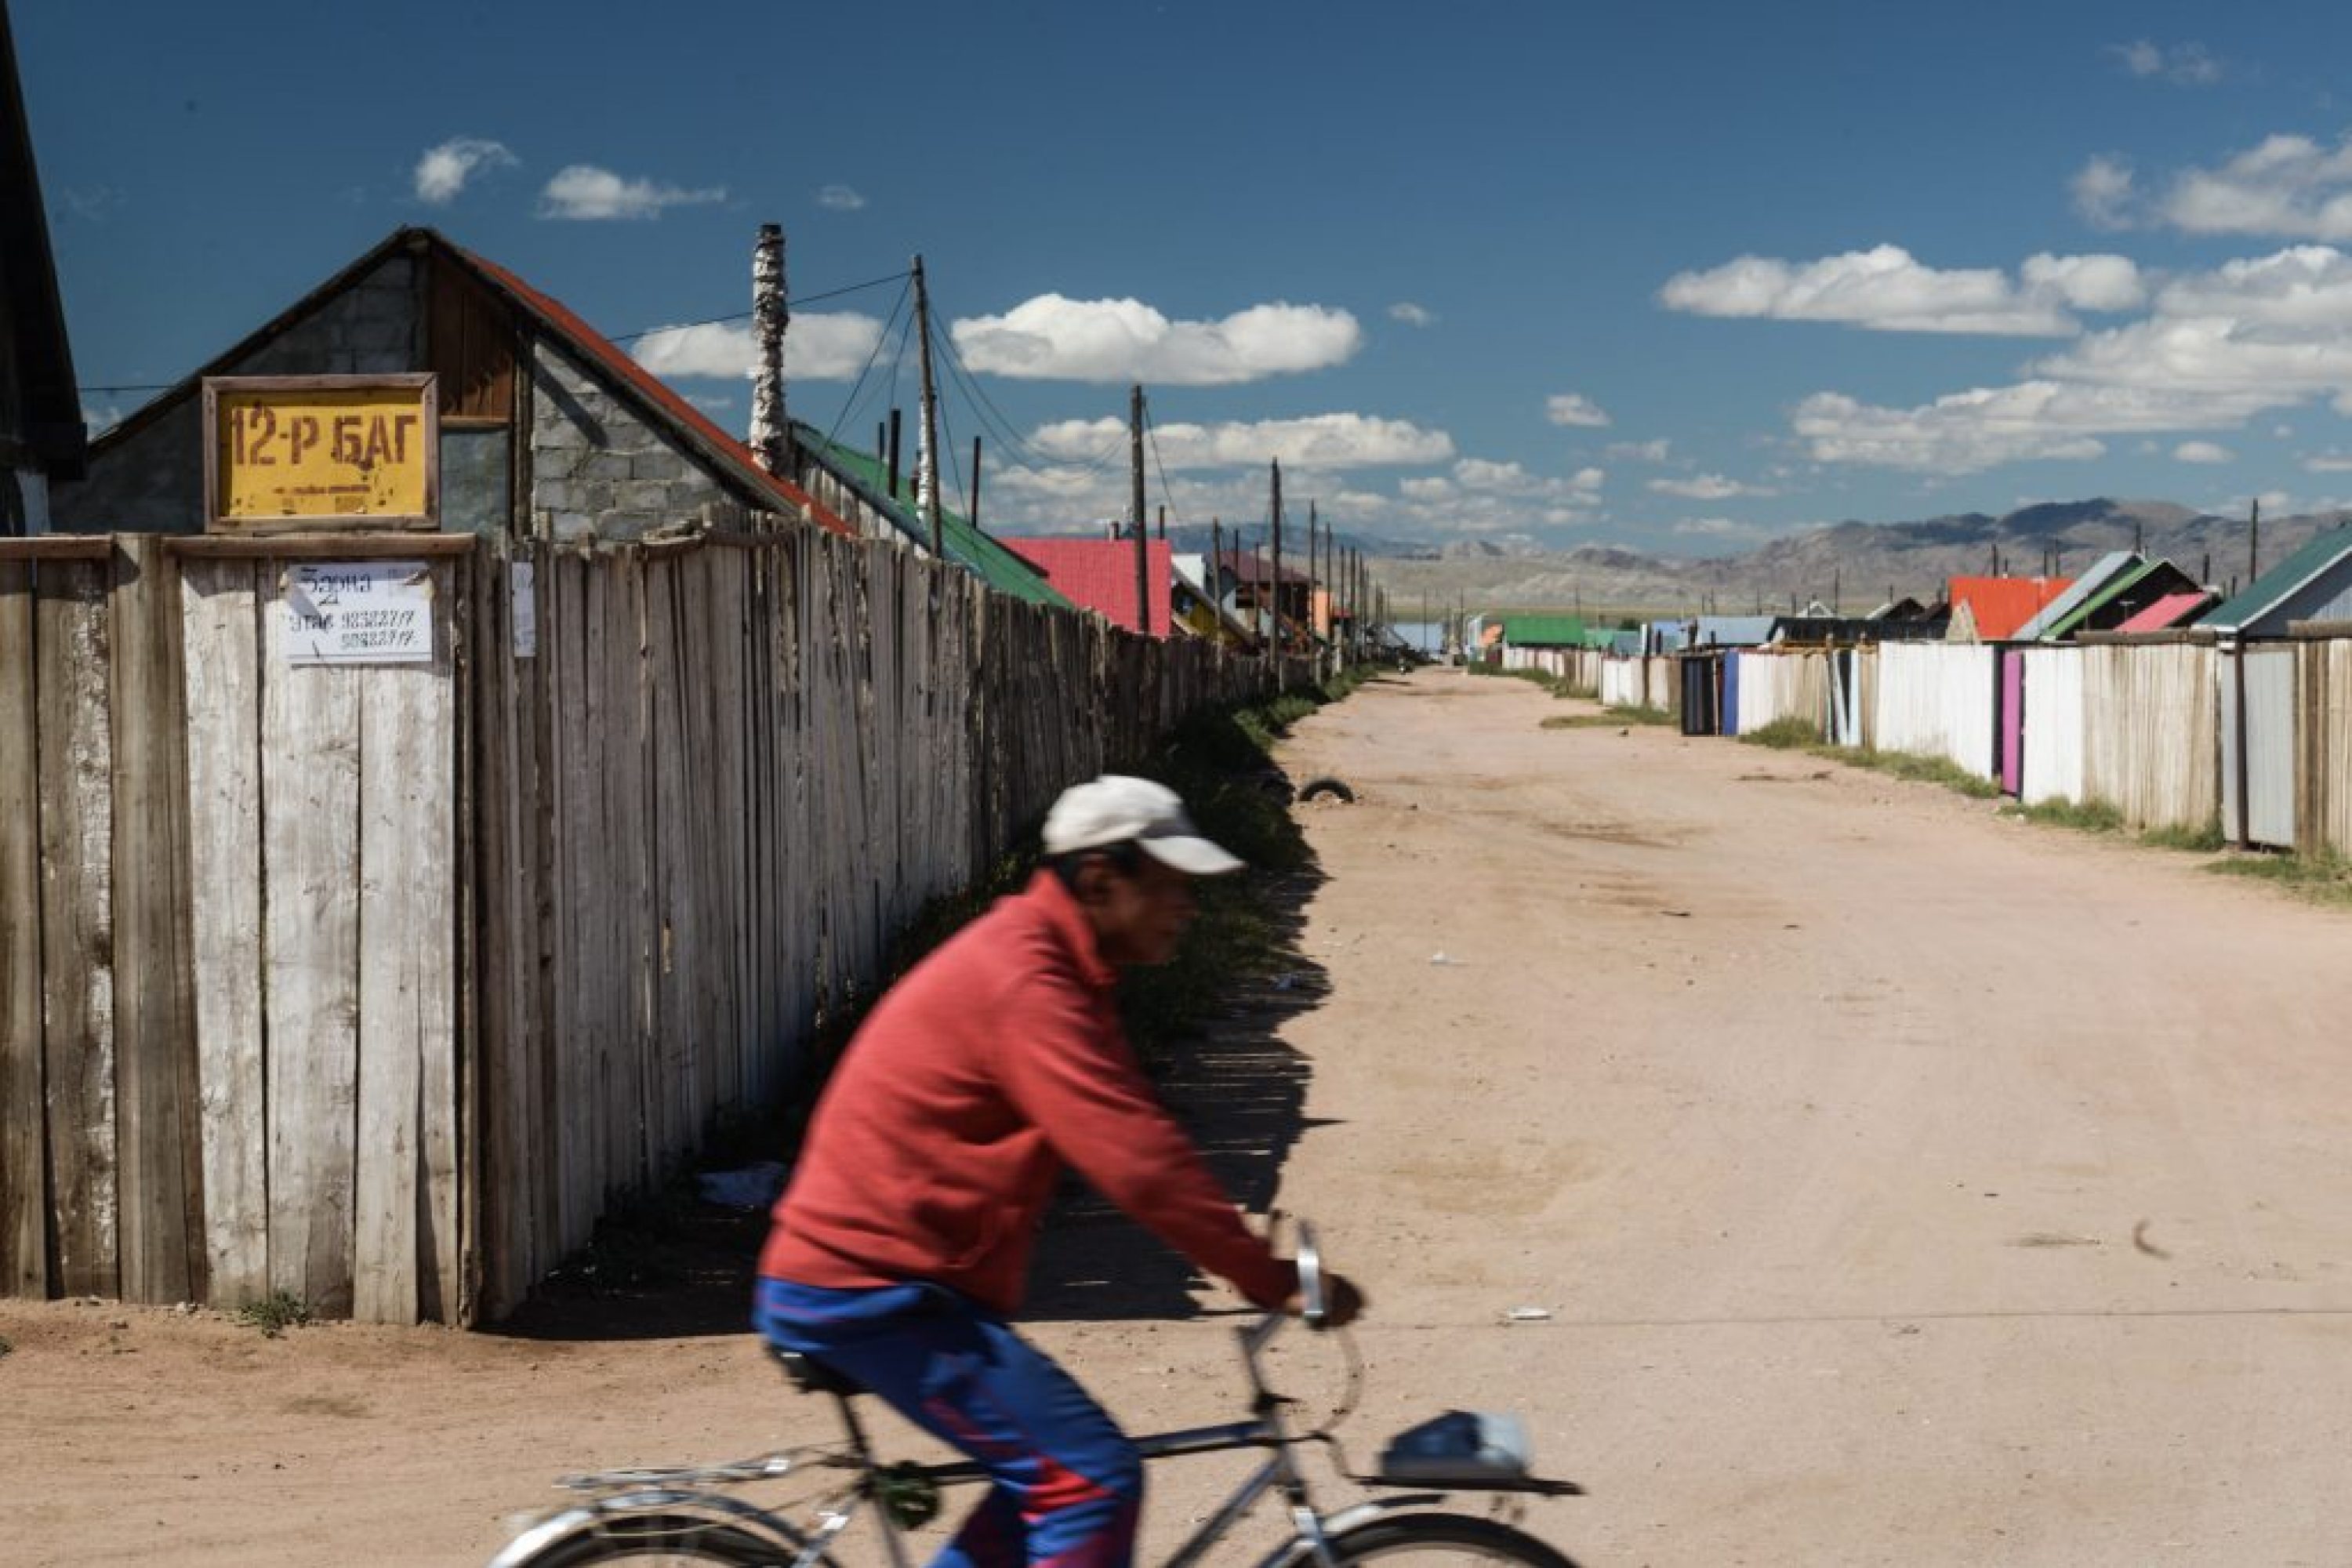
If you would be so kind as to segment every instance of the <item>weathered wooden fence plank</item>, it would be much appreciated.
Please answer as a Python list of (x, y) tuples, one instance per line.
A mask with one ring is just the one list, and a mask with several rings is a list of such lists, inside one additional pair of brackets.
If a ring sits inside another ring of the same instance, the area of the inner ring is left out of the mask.
[(455, 1301), (457, 921), (455, 871), (457, 753), (455, 669), (446, 608), (455, 597), (450, 567), (432, 570), (436, 626), (433, 661), (361, 669), (358, 747), (357, 1158), (354, 1185), (353, 1316), (369, 1321), (414, 1321), (425, 1297)]
[(181, 594), (186, 710), (191, 885), (199, 891), (191, 910), (206, 1262), (211, 1301), (231, 1307), (256, 1301), (268, 1292), (265, 1057), (263, 1008), (259, 629), (255, 563), (248, 560), (183, 560)]
[(108, 689), (111, 639), (107, 615), (109, 565), (104, 560), (42, 562), (36, 592), (36, 655), (40, 812), (42, 984), (49, 1193), (55, 1249), (54, 1286), (65, 1294), (117, 1295), (120, 1288), (115, 1078), (115, 983), (110, 862), (112, 840), (112, 736)]
[(33, 563), (0, 558), (0, 1294), (40, 1298), (48, 1295), (47, 1182), (44, 1157), (44, 1090), (39, 790)]
[(205, 1293), (202, 1166), (190, 920), (190, 834), (178, 575), (159, 535), (130, 535), (119, 540), (110, 607), (116, 802), (110, 862), (115, 938), (117, 1114), (121, 1291), (125, 1300), (159, 1303), (196, 1300)]
[[(295, 664), (287, 617), (266, 605), (262, 618), (261, 799), (265, 889), (263, 932), (267, 1069), (270, 1284), (325, 1315), (344, 1316), (352, 1309), (359, 1006), (361, 711), (364, 670)], [(265, 597), (275, 597), (277, 569), (271, 564), (260, 583)]]

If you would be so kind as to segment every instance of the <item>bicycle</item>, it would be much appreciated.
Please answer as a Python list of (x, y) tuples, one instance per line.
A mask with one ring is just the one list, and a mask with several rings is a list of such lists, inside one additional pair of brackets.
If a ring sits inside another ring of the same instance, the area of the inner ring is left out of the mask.
[[(1530, 1474), (1525, 1430), (1512, 1418), (1451, 1412), (1397, 1435), (1374, 1473), (1353, 1474), (1331, 1430), (1350, 1408), (1358, 1363), (1349, 1352), (1351, 1395), (1326, 1427), (1294, 1433), (1284, 1417), (1290, 1400), (1269, 1388), (1258, 1358), (1288, 1320), (1277, 1310), (1237, 1332), (1251, 1398), (1248, 1420), (1153, 1434), (1133, 1439), (1146, 1461), (1255, 1448), (1272, 1452), (1168, 1560), (1163, 1568), (1192, 1568), (1271, 1491), (1286, 1500), (1295, 1534), (1260, 1561), (1258, 1568), (1343, 1568), (1418, 1552), (1470, 1557), (1519, 1568), (1576, 1568), (1567, 1556), (1507, 1521), (1430, 1509), (1457, 1491), (1515, 1498), (1582, 1495), (1579, 1486)], [(799, 1389), (835, 1399), (845, 1435), (838, 1447), (794, 1448), (713, 1467), (613, 1470), (559, 1480), (587, 1500), (532, 1521), (493, 1559), (488, 1568), (582, 1568), (592, 1564), (676, 1562), (777, 1568), (838, 1568), (831, 1550), (867, 1504), (873, 1504), (891, 1568), (910, 1568), (905, 1535), (938, 1516), (942, 1489), (990, 1480), (976, 1463), (885, 1463), (877, 1458), (854, 1401), (863, 1392), (856, 1384), (794, 1352), (770, 1351)], [(814, 1523), (803, 1526), (724, 1489), (814, 1470), (840, 1469), (846, 1479), (813, 1500)], [(1295, 1451), (1310, 1444), (1328, 1447), (1341, 1478), (1391, 1493), (1327, 1514), (1317, 1507)], [(1301, 1225), (1296, 1250), (1308, 1327), (1322, 1327), (1321, 1259), (1311, 1227)]]

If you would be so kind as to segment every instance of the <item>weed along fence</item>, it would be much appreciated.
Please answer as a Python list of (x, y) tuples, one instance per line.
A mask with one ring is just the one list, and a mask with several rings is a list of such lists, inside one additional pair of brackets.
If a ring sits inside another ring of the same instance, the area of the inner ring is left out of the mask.
[[(2080, 643), (2002, 646), (1894, 642), (1853, 647), (1709, 649), (1664, 659), (1607, 658), (1598, 677), (1602, 701), (1630, 703), (1658, 664), (1681, 663), (1685, 733), (1750, 733), (1781, 720), (1800, 721), (1833, 744), (1944, 759), (2029, 804), (2105, 805), (2126, 826), (2215, 834), (2237, 842), (2341, 856), (2352, 853), (2352, 626), (2309, 626), (2284, 641), (2232, 645), (2192, 633), (2137, 638), (2090, 637)], [(1710, 714), (1692, 706), (1696, 694), (1720, 708)]]
[[(817, 1005), (874, 983), (888, 942), (929, 897), (965, 886), (1073, 779), (1139, 759), (1184, 715), (1264, 690), (1265, 668), (1199, 643), (1148, 642), (1070, 613), (1013, 603), (903, 551), (796, 531), (580, 552), (480, 551), (467, 535), (221, 539), (137, 535), (0, 542), (0, 1293), (243, 1304), (282, 1290), (321, 1314), (467, 1322), (503, 1312), (592, 1229), (614, 1195), (669, 1175), (725, 1110), (772, 1101), (795, 1084)], [(322, 642), (308, 615), (325, 595), (367, 596), (378, 646)]]

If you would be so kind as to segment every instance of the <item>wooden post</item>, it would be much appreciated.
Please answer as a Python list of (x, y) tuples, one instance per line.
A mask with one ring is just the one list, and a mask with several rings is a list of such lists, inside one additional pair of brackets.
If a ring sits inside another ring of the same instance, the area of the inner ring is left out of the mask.
[(901, 471), (900, 459), (901, 449), (902, 411), (895, 407), (888, 412), (887, 450), (887, 498), (894, 506), (898, 496)]
[(1282, 501), (1279, 463), (1277, 458), (1271, 463), (1272, 480), (1270, 526), (1274, 604), (1275, 607), (1274, 637), (1275, 657), (1278, 663), (1282, 644)]
[(1131, 522), (1134, 531), (1138, 626), (1144, 635), (1150, 636), (1148, 529), (1145, 518), (1143, 424), (1144, 400), (1140, 384), (1131, 386), (1130, 405), (1130, 440)]
[(937, 392), (934, 377), (926, 279), (922, 257), (919, 253), (911, 261), (920, 373), (921, 426), (919, 435), (918, 497), (928, 523), (933, 557), (945, 562), (940, 489), (939, 475)]
[(976, 532), (981, 525), (980, 503), (982, 467), (982, 438), (976, 435), (972, 437), (972, 455), (969, 504), (969, 521)]

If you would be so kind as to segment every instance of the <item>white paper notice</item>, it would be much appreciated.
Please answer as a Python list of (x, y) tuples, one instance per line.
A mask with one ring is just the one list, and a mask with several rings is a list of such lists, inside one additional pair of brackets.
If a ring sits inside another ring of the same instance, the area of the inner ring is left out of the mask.
[(429, 662), (433, 656), (433, 589), (427, 564), (421, 561), (369, 561), (340, 563), (312, 563), (289, 567), (283, 576), (280, 605), (288, 661), (292, 664), (369, 664)]
[(510, 568), (512, 656), (517, 658), (535, 658), (537, 644), (535, 582), (535, 563), (529, 562), (514, 562)]

